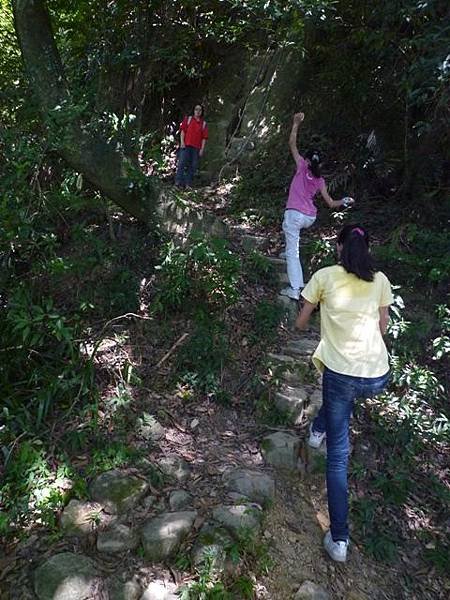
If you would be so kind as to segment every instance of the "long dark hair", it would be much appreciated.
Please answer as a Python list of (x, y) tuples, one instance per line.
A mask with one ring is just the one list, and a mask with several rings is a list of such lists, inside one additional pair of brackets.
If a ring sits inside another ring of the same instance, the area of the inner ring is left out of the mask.
[(194, 116), (195, 112), (195, 108), (196, 106), (200, 106), (202, 110), (201, 112), (201, 116), (202, 118), (204, 117), (204, 113), (205, 111), (204, 106), (202, 103), (198, 102), (199, 103), (195, 103), (192, 108), (191, 115)]
[(310, 149), (305, 153), (305, 157), (310, 161), (309, 168), (313, 176), (317, 178), (321, 178), (321, 169), (320, 165), (321, 161), (321, 156), (318, 150), (314, 149)]
[(358, 224), (344, 226), (340, 232), (337, 240), (338, 244), (342, 245), (342, 249), (340, 255), (340, 262), (346, 271), (354, 274), (359, 278), (366, 281), (373, 281), (376, 270), (371, 256), (369, 252), (369, 237), (365, 228)]

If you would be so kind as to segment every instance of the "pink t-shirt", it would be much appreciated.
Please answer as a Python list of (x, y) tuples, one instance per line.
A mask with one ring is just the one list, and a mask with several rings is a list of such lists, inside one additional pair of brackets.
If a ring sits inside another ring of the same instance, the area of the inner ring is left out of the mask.
[(294, 209), (299, 211), (308, 216), (316, 216), (317, 209), (313, 201), (315, 194), (325, 186), (325, 182), (322, 177), (318, 178), (314, 177), (308, 169), (307, 162), (301, 157), (298, 164), (296, 172), (291, 182), (286, 209)]

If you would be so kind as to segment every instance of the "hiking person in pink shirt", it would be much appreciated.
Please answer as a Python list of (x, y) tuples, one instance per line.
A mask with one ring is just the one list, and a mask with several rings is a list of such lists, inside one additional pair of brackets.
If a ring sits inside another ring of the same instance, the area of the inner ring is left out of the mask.
[(306, 152), (304, 158), (299, 152), (297, 146), (297, 139), (298, 129), (304, 118), (304, 112), (294, 114), (292, 127), (289, 139), (289, 146), (297, 167), (296, 172), (291, 182), (289, 193), (282, 226), (286, 242), (286, 251), (287, 273), (290, 285), (280, 291), (280, 294), (299, 301), (300, 293), (305, 285), (299, 253), (300, 230), (310, 227), (316, 219), (317, 209), (314, 203), (315, 194), (319, 191), (327, 205), (332, 209), (352, 204), (354, 200), (348, 197), (341, 200), (333, 200), (328, 193), (325, 182), (321, 175), (320, 169), (321, 165), (321, 159), (319, 151), (311, 149)]

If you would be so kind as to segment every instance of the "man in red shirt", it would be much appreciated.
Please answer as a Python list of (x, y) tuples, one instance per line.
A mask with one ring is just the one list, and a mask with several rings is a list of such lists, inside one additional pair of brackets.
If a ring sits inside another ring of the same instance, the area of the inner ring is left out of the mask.
[(178, 159), (178, 165), (175, 180), (175, 184), (180, 187), (191, 187), (194, 175), (197, 169), (199, 157), (203, 155), (208, 133), (206, 122), (203, 117), (204, 109), (202, 105), (195, 104), (192, 115), (184, 117), (180, 127), (180, 147)]

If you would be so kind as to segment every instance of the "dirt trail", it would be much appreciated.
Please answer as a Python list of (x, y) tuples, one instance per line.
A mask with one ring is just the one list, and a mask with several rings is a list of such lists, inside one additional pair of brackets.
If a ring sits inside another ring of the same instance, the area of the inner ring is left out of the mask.
[(396, 579), (395, 571), (371, 561), (352, 543), (349, 551), (348, 560), (346, 564), (335, 563), (329, 559), (322, 547), (322, 538), (328, 526), (328, 519), (323, 475), (309, 475), (301, 480), (297, 475), (277, 477), (277, 489), (276, 502), (267, 515), (265, 536), (271, 547), (270, 554), (275, 566), (263, 580), (270, 598), (274, 600), (292, 600), (303, 581), (311, 581), (321, 586), (328, 591), (331, 600), (397, 600), (404, 597)]
[[(328, 524), (324, 473), (306, 473), (302, 471), (280, 474), (265, 464), (261, 450), (261, 439), (278, 428), (261, 424), (256, 418), (255, 404), (257, 397), (234, 397), (232, 406), (224, 407), (211, 398), (188, 400), (175, 390), (167, 391), (172, 362), (168, 359), (159, 371), (143, 377), (143, 387), (131, 410), (137, 415), (144, 411), (158, 417), (164, 427), (164, 437), (148, 451), (146, 457), (149, 462), (174, 454), (188, 462), (192, 474), (183, 484), (173, 482), (153, 491), (155, 498), (154, 508), (142, 505), (135, 508), (131, 518), (136, 527), (151, 514), (167, 509), (170, 492), (181, 487), (192, 495), (192, 507), (198, 511), (200, 521), (210, 519), (211, 512), (218, 504), (230, 502), (223, 480), (223, 474), (230, 469), (240, 467), (267, 471), (274, 476), (276, 483), (275, 501), (265, 514), (262, 536), (272, 563), (267, 573), (257, 573), (256, 578), (255, 600), (293, 600), (302, 582), (311, 581), (325, 589), (331, 600), (435, 600), (446, 597), (426, 590), (424, 585), (414, 593), (409, 593), (404, 583), (406, 568), (401, 572), (382, 563), (373, 561), (351, 542), (347, 564), (334, 563), (322, 549), (322, 539)], [(7, 590), (0, 598), (10, 600), (31, 600), (36, 598), (32, 589), (33, 572), (43, 559), (58, 552), (71, 551), (91, 556), (104, 571), (109, 569), (108, 558), (95, 549), (95, 538), (77, 542), (41, 531), (15, 546), (10, 572), (3, 571)], [(177, 566), (151, 565), (137, 553), (127, 553), (114, 560), (113, 570), (119, 572), (124, 580), (135, 578), (142, 590), (156, 578), (181, 584), (192, 579), (192, 573), (179, 571)], [(239, 314), (235, 315), (236, 331), (252, 312), (256, 301), (267, 296), (267, 290), (260, 289), (256, 296), (250, 283), (248, 298), (242, 298)], [(271, 350), (289, 355), (288, 346), (308, 339), (308, 334), (298, 335), (294, 341), (292, 332), (285, 328)], [(300, 425), (278, 429), (291, 432), (302, 439), (300, 456), (306, 457), (305, 437), (308, 425), (304, 417)], [(140, 438), (131, 418), (126, 441), (136, 448), (149, 448), (148, 442)], [(142, 352), (137, 339), (124, 343), (123, 353), (138, 357)], [(253, 374), (256, 357), (251, 354), (247, 359), (248, 372), (236, 374), (245, 382)], [(310, 392), (319, 389), (317, 383), (299, 381), (296, 386)], [(121, 349), (105, 351), (103, 361), (117, 360)], [(291, 314), (297, 310), (296, 303), (288, 300), (287, 305)], [(275, 260), (279, 268), (280, 281), (283, 281), (284, 266)], [(317, 332), (309, 334), (309, 346), (317, 339)], [(304, 352), (298, 360), (304, 367), (308, 357)], [(236, 334), (235, 344), (237, 349), (244, 347)], [(142, 340), (146, 354), (152, 354)], [(184, 550), (188, 553), (191, 539)]]

